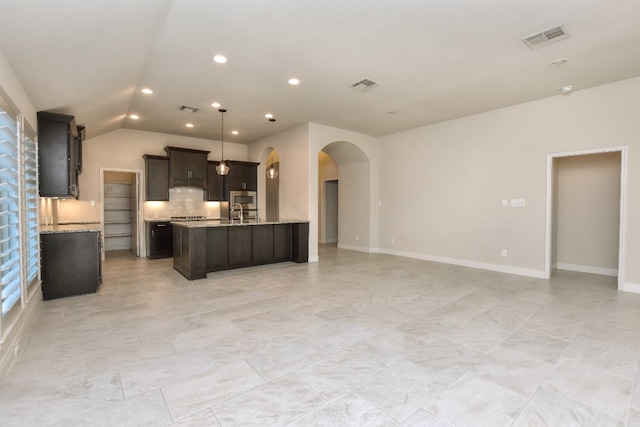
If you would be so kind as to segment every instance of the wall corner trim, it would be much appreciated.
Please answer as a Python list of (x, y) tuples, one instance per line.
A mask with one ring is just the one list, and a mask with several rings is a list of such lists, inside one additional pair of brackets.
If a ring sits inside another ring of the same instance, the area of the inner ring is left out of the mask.
[(621, 291), (636, 293), (640, 294), (640, 284), (636, 283), (627, 282), (622, 284), (619, 289)]

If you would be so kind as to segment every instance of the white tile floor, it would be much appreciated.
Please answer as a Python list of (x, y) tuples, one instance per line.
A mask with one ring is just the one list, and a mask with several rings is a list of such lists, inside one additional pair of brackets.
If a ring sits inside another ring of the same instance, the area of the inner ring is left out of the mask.
[(125, 253), (110, 254), (104, 266), (104, 283), (97, 294), (45, 302), (41, 306), (16, 364), (0, 386), (0, 426), (167, 426), (254, 426), (279, 425), (304, 426), (511, 426), (640, 426), (640, 295), (616, 292), (614, 278), (563, 272), (546, 281), (377, 254), (365, 254), (323, 246), (318, 263), (300, 264), (287, 263), (212, 274), (205, 280), (189, 282), (171, 268), (171, 260), (141, 260)]

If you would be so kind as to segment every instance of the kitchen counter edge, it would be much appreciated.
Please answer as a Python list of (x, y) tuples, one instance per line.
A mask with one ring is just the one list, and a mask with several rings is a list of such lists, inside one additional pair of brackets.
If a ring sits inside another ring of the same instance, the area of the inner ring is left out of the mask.
[(232, 223), (228, 221), (203, 221), (185, 221), (171, 222), (175, 226), (181, 226), (187, 228), (199, 228), (239, 226), (271, 225), (284, 224), (305, 223), (309, 223), (309, 220), (288, 220), (266, 221), (253, 221), (241, 223), (235, 221)]

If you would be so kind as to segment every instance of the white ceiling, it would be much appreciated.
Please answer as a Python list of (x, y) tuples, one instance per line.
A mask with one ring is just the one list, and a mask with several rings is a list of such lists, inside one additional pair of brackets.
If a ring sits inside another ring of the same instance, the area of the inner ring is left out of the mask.
[[(570, 85), (579, 90), (640, 75), (640, 0), (481, 0), (320, 0), (1, 0), (0, 46), (37, 109), (72, 114), (91, 138), (121, 127), (220, 140), (220, 113), (209, 104), (217, 100), (226, 108), (224, 141), (250, 143), (271, 134), (271, 126), (263, 114), (270, 112), (276, 116), (275, 132), (309, 121), (377, 136), (547, 97), (561, 96), (560, 87)], [(531, 51), (520, 38), (562, 23), (571, 38)], [(380, 82), (381, 86), (361, 93), (349, 86), (364, 77)], [(201, 108), (195, 115), (177, 110), (183, 104)], [(228, 64), (215, 64), (211, 58), (218, 53), (228, 56)], [(552, 68), (551, 61), (567, 56), (567, 64)], [(286, 83), (290, 77), (298, 77), (302, 83), (294, 88)], [(156, 94), (142, 95), (140, 88), (151, 87)], [(142, 118), (136, 122), (126, 116), (134, 113)], [(235, 137), (229, 134), (235, 128), (241, 133)], [(183, 125), (189, 121), (196, 126), (190, 129)]]

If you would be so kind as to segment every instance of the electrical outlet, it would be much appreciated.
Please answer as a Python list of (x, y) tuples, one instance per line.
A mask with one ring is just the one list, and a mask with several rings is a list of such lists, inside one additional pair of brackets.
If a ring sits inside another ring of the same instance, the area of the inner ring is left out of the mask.
[(507, 255), (507, 249), (502, 249), (501, 252), (501, 256), (506, 257)]
[(394, 237), (391, 237), (390, 239), (390, 243), (394, 243), (395, 241)]
[(507, 207), (508, 205), (508, 199), (502, 199), (502, 207)]
[(359, 235), (356, 235), (355, 238), (356, 241), (360, 240), (359, 239)]

